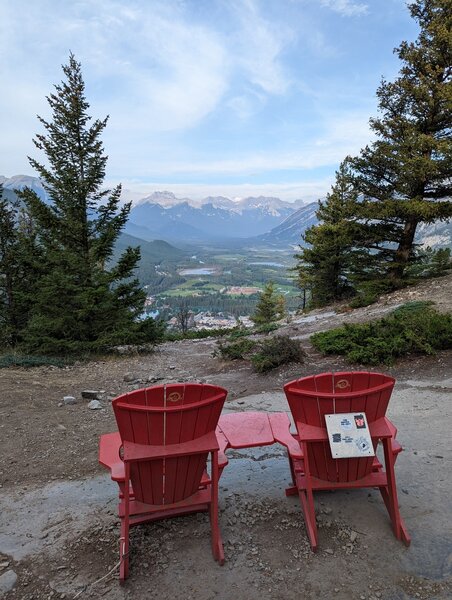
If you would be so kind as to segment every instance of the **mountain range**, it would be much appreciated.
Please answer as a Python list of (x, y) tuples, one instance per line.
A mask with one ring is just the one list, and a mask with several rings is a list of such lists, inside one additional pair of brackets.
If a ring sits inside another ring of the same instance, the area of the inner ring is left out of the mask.
[[(291, 203), (272, 197), (250, 197), (242, 199), (231, 199), (223, 196), (211, 197), (198, 201), (187, 198), (177, 198), (171, 191), (155, 192), (135, 203), (130, 212), (129, 219), (125, 227), (124, 234), (150, 242), (156, 240), (166, 240), (172, 244), (195, 243), (207, 243), (229, 241), (242, 245), (247, 244), (270, 246), (287, 249), (297, 246), (301, 241), (300, 237), (307, 228), (317, 223), (316, 212), (318, 205), (316, 201), (305, 205), (301, 200)], [(452, 222), (437, 222), (432, 224), (423, 224), (418, 227), (417, 242), (434, 247), (452, 246)], [(10, 178), (0, 176), (0, 183), (3, 183), (5, 197), (10, 198), (14, 196), (13, 190), (29, 186), (45, 201), (49, 200), (39, 178), (19, 175)]]
[[(125, 232), (149, 240), (159, 238), (175, 242), (179, 240), (198, 242), (232, 238), (246, 238), (261, 235), (271, 230), (296, 211), (296, 206), (275, 198), (253, 197), (234, 202), (226, 198), (207, 198), (201, 203), (196, 204), (185, 199), (179, 202), (161, 204), (155, 201), (163, 194), (157, 193), (132, 207)], [(164, 197), (167, 199), (168, 191)]]

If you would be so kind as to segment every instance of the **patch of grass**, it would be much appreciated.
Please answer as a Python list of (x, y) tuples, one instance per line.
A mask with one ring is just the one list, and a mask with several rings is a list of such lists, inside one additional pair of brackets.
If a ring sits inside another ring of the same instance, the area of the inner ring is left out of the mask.
[(255, 371), (261, 373), (266, 372), (284, 364), (303, 361), (305, 354), (298, 342), (286, 336), (276, 336), (261, 341), (244, 338), (237, 341), (219, 344), (219, 348), (215, 354), (220, 356), (225, 359), (230, 360), (249, 359), (251, 362)]
[(65, 359), (53, 357), (13, 354), (5, 354), (0, 356), (0, 368), (16, 367), (31, 368), (41, 366), (55, 366), (61, 368), (73, 363)]
[(310, 338), (315, 348), (324, 354), (337, 354), (345, 356), (348, 361), (365, 365), (392, 364), (397, 358), (412, 354), (430, 355), (439, 350), (452, 349), (452, 315), (438, 313), (429, 302), (413, 302), (400, 307), (382, 319), (362, 324), (347, 324), (342, 327), (325, 332), (315, 334)]

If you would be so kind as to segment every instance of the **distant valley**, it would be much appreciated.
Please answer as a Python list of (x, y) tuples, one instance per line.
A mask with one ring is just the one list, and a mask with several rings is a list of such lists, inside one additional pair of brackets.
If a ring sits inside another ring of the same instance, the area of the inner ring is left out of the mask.
[[(280, 293), (284, 295), (289, 308), (297, 308), (299, 304), (299, 290), (294, 284), (294, 255), (306, 229), (317, 223), (316, 213), (318, 202), (304, 204), (300, 201), (289, 203), (273, 197), (251, 197), (236, 201), (225, 197), (208, 197), (201, 201), (194, 201), (188, 198), (178, 198), (170, 192), (155, 192), (132, 206), (128, 222), (116, 245), (113, 261), (129, 246), (140, 246), (142, 259), (136, 274), (146, 289), (149, 297), (148, 308), (150, 313), (164, 315), (167, 319), (176, 312), (182, 301), (187, 302), (193, 311), (246, 315), (252, 312), (259, 296), (258, 292), (269, 281), (273, 281)], [(434, 248), (452, 245), (452, 223), (437, 223), (419, 227), (417, 241)], [(47, 196), (38, 178), (23, 176), (16, 176), (9, 179), (0, 177), (3, 183), (5, 197), (12, 200), (15, 196), (13, 190), (27, 185), (36, 191), (46, 202)]]

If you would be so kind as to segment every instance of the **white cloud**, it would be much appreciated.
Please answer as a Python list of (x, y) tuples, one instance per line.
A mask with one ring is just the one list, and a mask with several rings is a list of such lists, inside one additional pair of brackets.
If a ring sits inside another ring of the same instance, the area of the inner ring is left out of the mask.
[(347, 16), (356, 16), (366, 14), (368, 10), (368, 6), (361, 2), (357, 2), (354, 0), (320, 0), (321, 4), (342, 15)]
[[(189, 160), (160, 160), (155, 155), (150, 163), (147, 157), (139, 157), (128, 171), (128, 175), (134, 177), (144, 176), (150, 180), (155, 177), (195, 176), (199, 178), (222, 177), (245, 177), (252, 179), (266, 173), (271, 177), (278, 172), (299, 170), (303, 171), (325, 167), (335, 167), (349, 154), (355, 154), (370, 141), (372, 136), (368, 126), (368, 113), (336, 113), (324, 113), (320, 119), (323, 125), (318, 135), (300, 141), (295, 151), (290, 152), (278, 150), (267, 152), (236, 152), (233, 158), (220, 158), (212, 157)], [(120, 164), (112, 157), (111, 172), (120, 173)]]
[(293, 32), (286, 26), (265, 20), (261, 14), (256, 0), (243, 0), (239, 2), (232, 2), (230, 6), (239, 24), (238, 34), (235, 38), (236, 58), (237, 62), (247, 74), (251, 82), (265, 92), (271, 94), (282, 94), (286, 92), (290, 84), (290, 79), (285, 71), (281, 59), (281, 54), (293, 36)]
[[(6, 0), (3, 10), (4, 24), (0, 63), (2, 67), (2, 86), (14, 85), (19, 72), (26, 79), (48, 79), (45, 65), (54, 64), (53, 73), (66, 61), (70, 48), (82, 63), (86, 82), (90, 89), (90, 98), (95, 98), (92, 104), (111, 113), (122, 114), (121, 126), (154, 130), (176, 130), (194, 126), (216, 108), (228, 86), (229, 62), (222, 38), (214, 30), (188, 20), (175, 2), (131, 2), (127, 4), (113, 0), (98, 0), (94, 5), (86, 2), (59, 3), (42, 0), (35, 0), (24, 12), (12, 8), (13, 0)], [(45, 94), (52, 88), (48, 82)], [(22, 99), (31, 103), (34, 98)], [(59, 72), (56, 81), (62, 78)]]

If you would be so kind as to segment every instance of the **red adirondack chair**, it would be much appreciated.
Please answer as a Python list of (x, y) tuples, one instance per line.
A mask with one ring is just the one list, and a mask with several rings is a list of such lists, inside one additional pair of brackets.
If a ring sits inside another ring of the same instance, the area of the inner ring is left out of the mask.
[[(140, 523), (195, 512), (208, 510), (210, 515), (213, 556), (220, 564), (224, 564), (224, 554), (218, 521), (218, 455), (219, 447), (215, 430), (227, 393), (225, 389), (217, 386), (191, 383), (162, 385), (134, 391), (116, 398), (112, 403), (122, 443), (120, 452), (121, 460), (111, 457), (112, 449), (118, 448), (117, 434), (108, 434), (101, 438), (100, 462), (111, 469), (112, 478), (120, 483), (120, 496), (119, 513), (121, 523), (120, 540), (120, 582), (125, 581), (129, 572), (129, 528)], [(206, 468), (209, 453), (211, 457), (209, 474)]]
[[(395, 382), (393, 378), (379, 373), (363, 372), (343, 372), (339, 373), (327, 373), (307, 377), (287, 383), (284, 389), (298, 433), (297, 438), (303, 458), (288, 447), (289, 460), (294, 486), (285, 491), (287, 495), (298, 493), (312, 550), (316, 551), (318, 544), (313, 492), (317, 490), (324, 490), (371, 487), (379, 488), (391, 519), (395, 536), (409, 546), (410, 538), (399, 512), (394, 465), (398, 454), (402, 449), (395, 439), (396, 429), (385, 416), (386, 411)], [(342, 458), (334, 459), (331, 453), (325, 421), (326, 414), (365, 412), (374, 449), (380, 440), (383, 446), (385, 469), (376, 457)]]

